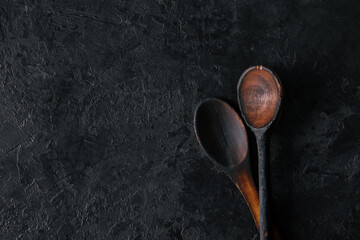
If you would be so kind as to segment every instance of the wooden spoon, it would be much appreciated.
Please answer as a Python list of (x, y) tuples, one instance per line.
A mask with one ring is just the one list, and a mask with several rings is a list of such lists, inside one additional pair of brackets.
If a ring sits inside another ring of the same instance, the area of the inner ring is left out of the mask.
[(252, 177), (249, 158), (247, 134), (243, 122), (233, 108), (223, 101), (215, 98), (209, 98), (200, 103), (195, 110), (194, 124), (195, 132), (197, 139), (203, 149), (214, 163), (223, 170), (234, 183), (242, 194), (251, 212), (257, 226), (259, 229), (260, 218), (259, 199), (257, 190)]
[[(198, 141), (203, 149), (214, 163), (223, 170), (234, 183), (242, 194), (250, 210), (258, 230), (260, 225), (260, 218), (259, 195), (252, 176), (249, 155), (247, 134), (243, 122), (233, 108), (223, 101), (215, 98), (211, 98), (205, 100), (198, 105), (195, 111), (194, 122), (195, 133)], [(274, 239), (280, 239), (275, 228), (273, 230)]]
[(270, 164), (267, 155), (266, 145), (267, 143), (267, 131), (276, 118), (280, 108), (282, 96), (282, 87), (279, 80), (272, 71), (267, 68), (260, 66), (248, 68), (241, 76), (237, 87), (239, 105), (243, 117), (246, 123), (253, 132), (256, 138), (258, 154), (259, 187), (260, 209), (260, 240), (266, 240), (270, 239), (269, 235), (270, 221), (270, 211), (269, 207), (270, 195)]

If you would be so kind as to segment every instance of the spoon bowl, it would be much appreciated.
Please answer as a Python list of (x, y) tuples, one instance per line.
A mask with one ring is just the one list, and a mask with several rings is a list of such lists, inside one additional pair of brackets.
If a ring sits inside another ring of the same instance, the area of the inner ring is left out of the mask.
[(205, 149), (210, 158), (215, 162), (224, 168), (231, 169), (240, 165), (245, 160), (248, 155), (248, 141), (246, 131), (243, 123), (238, 115), (228, 104), (221, 100), (213, 98), (206, 100), (199, 104), (195, 112), (194, 124), (196, 137), (202, 148)]
[(276, 118), (278, 112), (281, 104), (282, 92), (282, 87), (280, 82), (272, 71), (262, 66), (258, 66), (247, 69), (240, 78), (238, 86), (238, 98), (241, 111), (246, 123), (251, 127), (258, 129), (259, 128), (269, 127)]

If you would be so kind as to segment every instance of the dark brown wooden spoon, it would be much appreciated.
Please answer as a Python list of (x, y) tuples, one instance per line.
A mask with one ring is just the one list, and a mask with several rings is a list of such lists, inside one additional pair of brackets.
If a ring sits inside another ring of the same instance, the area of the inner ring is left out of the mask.
[(223, 170), (234, 183), (242, 194), (251, 212), (257, 227), (259, 230), (260, 217), (259, 198), (257, 189), (252, 176), (249, 157), (247, 133), (243, 123), (239, 116), (232, 107), (222, 100), (214, 98), (209, 98), (200, 103), (195, 110), (194, 123), (195, 134), (198, 141), (203, 149), (214, 163)]
[[(198, 141), (203, 149), (214, 163), (225, 172), (234, 183), (242, 194), (250, 210), (258, 230), (260, 226), (260, 214), (259, 195), (252, 176), (249, 155), (247, 134), (243, 123), (241, 119), (234, 109), (225, 102), (219, 99), (213, 98), (209, 98), (200, 103), (195, 110), (194, 123), (195, 134)], [(272, 227), (272, 233), (275, 240), (281, 239), (275, 227)]]
[(253, 132), (256, 138), (258, 154), (259, 187), (260, 209), (260, 240), (267, 240), (273, 238), (269, 235), (270, 223), (270, 210), (269, 206), (270, 196), (270, 164), (268, 159), (266, 146), (267, 142), (267, 131), (275, 120), (278, 114), (280, 108), (282, 97), (282, 87), (279, 80), (272, 71), (267, 68), (260, 66), (248, 68), (241, 76), (237, 87), (238, 99), (239, 104), (242, 115), (246, 123)]

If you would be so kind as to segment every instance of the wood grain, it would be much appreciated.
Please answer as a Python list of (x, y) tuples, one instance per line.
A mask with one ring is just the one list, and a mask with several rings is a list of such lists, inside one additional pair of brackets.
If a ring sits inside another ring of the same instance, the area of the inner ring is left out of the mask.
[(273, 121), (276, 115), (279, 105), (281, 101), (281, 89), (277, 82), (274, 78), (269, 71), (264, 70), (260, 67), (252, 70), (247, 73), (242, 79), (241, 83), (239, 87), (239, 97), (240, 107), (242, 111), (246, 121), (251, 125), (256, 128), (261, 128), (265, 126)]

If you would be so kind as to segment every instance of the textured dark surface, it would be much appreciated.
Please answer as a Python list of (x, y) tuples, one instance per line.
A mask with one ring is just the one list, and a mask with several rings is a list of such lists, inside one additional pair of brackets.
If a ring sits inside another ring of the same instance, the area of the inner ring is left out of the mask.
[(236, 84), (242, 72), (251, 65), (262, 64), (275, 70), (283, 81), (285, 96), (282, 118), (273, 132), (271, 147), (271, 165), (273, 209), (287, 239), (360, 239), (360, 60), (360, 1), (168, 1), (164, 0), (150, 1), (2, 1), (0, 9), (0, 239), (257, 239), (257, 232), (247, 207), (240, 194), (226, 176), (217, 170), (201, 150), (194, 136), (192, 122), (193, 112), (197, 103), (206, 97), (223, 97), (236, 107)]

